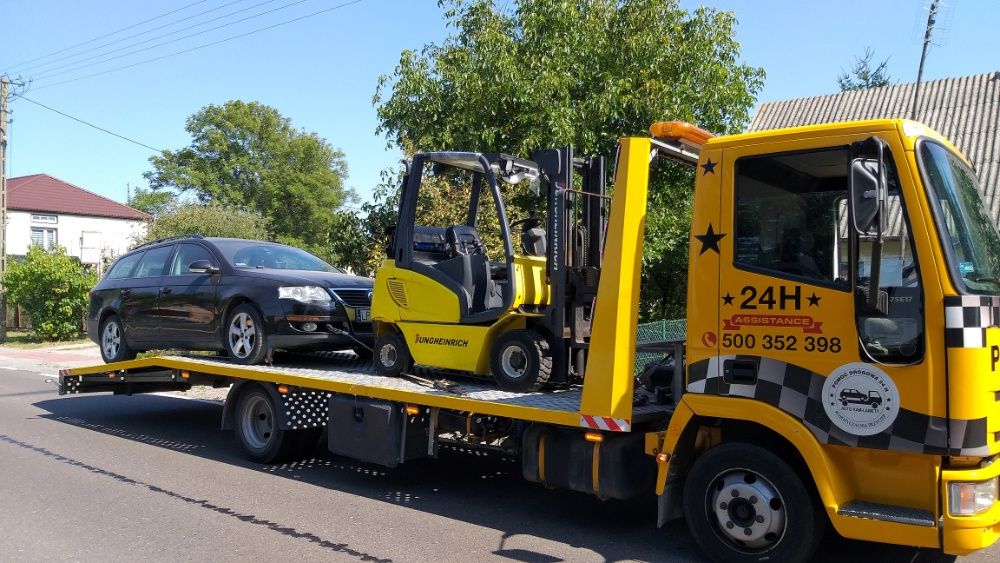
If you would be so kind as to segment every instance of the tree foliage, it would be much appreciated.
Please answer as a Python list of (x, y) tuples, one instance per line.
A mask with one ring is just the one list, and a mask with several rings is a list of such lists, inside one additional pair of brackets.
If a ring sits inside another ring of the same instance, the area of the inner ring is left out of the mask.
[(63, 248), (57, 247), (50, 251), (34, 245), (29, 248), (24, 262), (11, 262), (3, 279), (8, 301), (24, 308), (31, 322), (33, 332), (46, 340), (65, 340), (79, 336), (81, 323), (88, 304), (88, 290), (96, 284), (97, 278), (95, 274), (87, 272), (78, 260), (67, 255)]
[(837, 80), (841, 91), (865, 89), (886, 86), (890, 84), (892, 79), (887, 73), (888, 57), (876, 66), (873, 66), (874, 53), (870, 47), (866, 47), (864, 55), (856, 58), (850, 72), (843, 71)]
[(295, 129), (288, 118), (281, 115), (276, 109), (260, 103), (235, 100), (221, 105), (208, 105), (187, 119), (186, 130), (194, 137), (190, 145), (177, 151), (167, 151), (149, 159), (154, 169), (144, 174), (153, 192), (175, 190), (181, 194), (189, 194), (202, 204), (215, 203), (247, 210), (268, 219), (270, 233), (276, 238), (294, 240), (312, 248), (329, 248), (337, 235), (334, 212), (350, 193), (343, 183), (348, 173), (343, 154), (315, 134)]
[(132, 208), (145, 212), (155, 217), (171, 212), (178, 203), (176, 194), (169, 191), (137, 188), (135, 192), (130, 199), (129, 204)]
[[(400, 148), (472, 150), (530, 156), (534, 150), (573, 144), (577, 155), (604, 154), (611, 158), (621, 135), (646, 135), (651, 122), (669, 119), (692, 121), (719, 134), (742, 129), (763, 79), (763, 71), (740, 62), (733, 14), (702, 7), (690, 12), (680, 9), (677, 0), (582, 0), (575, 2), (525, 0), (509, 11), (498, 9), (491, 0), (442, 1), (452, 33), (442, 44), (428, 44), (419, 51), (404, 51), (393, 73), (381, 77), (374, 97), (380, 121), (379, 131)], [(675, 315), (682, 311), (685, 290), (687, 241), (689, 235), (692, 171), (668, 166), (655, 174), (651, 190), (643, 273), (644, 283), (644, 317)], [(373, 216), (394, 218), (395, 199), (386, 190), (369, 211)], [(384, 225), (369, 224), (369, 235), (377, 238)]]
[(154, 218), (144, 235), (134, 242), (139, 244), (168, 237), (189, 234), (198, 234), (205, 236), (243, 238), (265, 240), (269, 240), (268, 220), (258, 213), (244, 210), (237, 207), (215, 203), (204, 204), (190, 203), (177, 206), (174, 210)]

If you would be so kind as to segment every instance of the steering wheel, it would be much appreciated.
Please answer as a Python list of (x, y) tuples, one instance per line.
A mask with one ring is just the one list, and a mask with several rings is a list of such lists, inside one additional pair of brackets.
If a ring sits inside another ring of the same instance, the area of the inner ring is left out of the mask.
[[(519, 227), (522, 229), (519, 229), (523, 232), (530, 228), (534, 228), (535, 225), (529, 225), (528, 224), (534, 221), (536, 224), (540, 224), (538, 217), (534, 216), (529, 216), (529, 217), (514, 221), (509, 224), (509, 228), (512, 233)], [(528, 225), (527, 227), (524, 225)]]

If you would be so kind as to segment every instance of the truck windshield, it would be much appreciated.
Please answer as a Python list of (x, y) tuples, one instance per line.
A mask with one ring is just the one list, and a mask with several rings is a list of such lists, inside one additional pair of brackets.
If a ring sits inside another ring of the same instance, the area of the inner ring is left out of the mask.
[(945, 254), (953, 280), (960, 290), (975, 294), (1000, 295), (1000, 235), (992, 218), (986, 210), (975, 174), (955, 153), (938, 143), (925, 139), (920, 143), (918, 153), (922, 172), (934, 210)]

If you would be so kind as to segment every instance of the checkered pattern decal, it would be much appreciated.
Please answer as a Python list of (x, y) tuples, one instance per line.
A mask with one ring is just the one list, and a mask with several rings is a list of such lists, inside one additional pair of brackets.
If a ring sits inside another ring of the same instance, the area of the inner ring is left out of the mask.
[[(926, 454), (945, 455), (984, 456), (989, 454), (986, 419), (964, 420), (934, 417), (901, 408), (892, 426), (884, 432), (870, 436), (858, 436), (846, 433), (832, 423), (823, 408), (822, 393), (825, 376), (788, 363), (757, 356), (734, 356), (730, 355), (703, 360), (691, 365), (688, 371), (687, 392), (751, 398), (761, 401), (784, 411), (803, 422), (821, 443)], [(756, 383), (751, 385), (725, 382), (720, 367), (724, 361), (735, 360), (758, 361), (758, 377)]]
[(945, 300), (945, 338), (947, 347), (974, 348), (980, 348), (985, 346), (986, 340), (986, 328), (1000, 325), (1000, 297), (980, 296), (947, 296)]

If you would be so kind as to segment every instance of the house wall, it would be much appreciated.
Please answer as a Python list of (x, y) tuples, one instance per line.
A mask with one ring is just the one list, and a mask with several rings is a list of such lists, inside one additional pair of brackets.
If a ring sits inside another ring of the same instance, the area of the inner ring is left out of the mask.
[(85, 264), (101, 265), (102, 256), (115, 257), (126, 251), (134, 239), (145, 233), (146, 225), (145, 221), (37, 212), (34, 215), (56, 215), (56, 223), (32, 221), (33, 212), (9, 210), (6, 237), (7, 255), (24, 255), (31, 244), (31, 227), (56, 228), (56, 243), (64, 247), (69, 255), (77, 257)]

